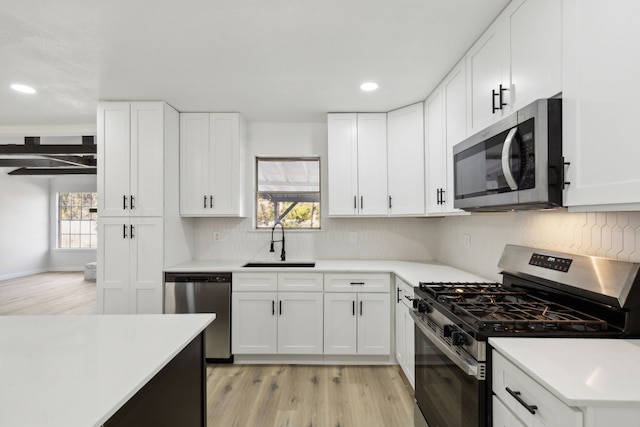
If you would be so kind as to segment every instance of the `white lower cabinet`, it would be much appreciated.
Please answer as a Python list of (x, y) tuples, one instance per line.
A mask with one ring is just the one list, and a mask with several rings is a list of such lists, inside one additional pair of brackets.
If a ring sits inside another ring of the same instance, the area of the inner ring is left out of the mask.
[(494, 395), (493, 402), (493, 427), (517, 426), (538, 427), (583, 427), (583, 414), (581, 410), (567, 405), (556, 397), (549, 391), (501, 354), (493, 350), (493, 359), (492, 386)]
[(413, 298), (413, 288), (407, 283), (396, 277), (396, 295), (395, 340), (395, 351), (397, 361), (411, 385), (415, 388), (415, 345), (414, 322), (410, 315), (411, 307), (411, 301)]
[(98, 248), (97, 295), (97, 313), (102, 314), (162, 314), (163, 264), (163, 218), (115, 217), (101, 217), (98, 223), (98, 232), (101, 243)]
[[(322, 354), (323, 324), (322, 274), (270, 273), (239, 273), (233, 275), (232, 312), (232, 353), (237, 354)], [(253, 289), (272, 290), (267, 292), (257, 292)], [(278, 291), (283, 287), (287, 288), (285, 292)], [(288, 292), (299, 288), (303, 291)]]
[(391, 318), (391, 311), (389, 295), (390, 285), (390, 276), (386, 274), (325, 274), (324, 315), (324, 353), (338, 355), (389, 355), (391, 336), (390, 332)]

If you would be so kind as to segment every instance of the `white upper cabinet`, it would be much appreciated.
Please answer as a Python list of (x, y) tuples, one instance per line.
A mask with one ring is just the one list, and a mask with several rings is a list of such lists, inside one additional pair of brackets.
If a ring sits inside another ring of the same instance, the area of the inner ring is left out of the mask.
[(640, 158), (640, 147), (635, 126), (640, 116), (640, 82), (636, 73), (640, 65), (640, 52), (638, 45), (640, 30), (635, 21), (640, 12), (640, 3), (632, 0), (609, 2), (572, 0), (563, 2), (563, 149), (566, 162), (570, 163), (566, 168), (566, 181), (569, 182), (564, 195), (564, 204), (572, 210), (640, 210), (640, 168), (637, 163)]
[(161, 102), (101, 102), (98, 106), (97, 123), (98, 163), (98, 175), (97, 180), (99, 199), (99, 217), (117, 216), (163, 216), (164, 173), (165, 109), (172, 108)]
[(185, 216), (245, 216), (246, 189), (244, 185), (244, 127), (242, 119), (238, 113), (180, 113), (180, 215)]
[(460, 214), (465, 213), (453, 207), (454, 198), (453, 165), (453, 146), (466, 138), (466, 83), (465, 62), (463, 58), (454, 68), (435, 91), (430, 96), (425, 102), (425, 111), (427, 183), (427, 214), (443, 215)]
[(424, 142), (424, 120), (423, 103), (418, 103), (387, 113), (387, 120), (388, 182), (389, 212), (391, 216), (414, 215), (423, 215), (425, 211)]
[(328, 154), (329, 216), (384, 216), (388, 215), (387, 170), (387, 154), (386, 150), (387, 132), (386, 113), (342, 113), (338, 114), (328, 114)]
[(467, 129), (469, 135), (476, 133), (502, 117), (540, 98), (550, 98), (562, 91), (562, 63), (561, 58), (562, 36), (562, 2), (555, 0), (513, 0), (490, 27), (478, 40), (466, 55), (468, 105)]

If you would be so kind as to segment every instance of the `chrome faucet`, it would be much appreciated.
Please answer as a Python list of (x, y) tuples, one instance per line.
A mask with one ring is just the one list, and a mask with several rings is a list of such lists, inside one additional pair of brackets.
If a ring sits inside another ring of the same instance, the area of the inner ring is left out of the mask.
[[(274, 243), (278, 242), (282, 242), (281, 253), (281, 261), (285, 261), (286, 260), (285, 253), (285, 235), (284, 228), (281, 222), (279, 221), (277, 222), (276, 222), (272, 228), (271, 240), (270, 247), (270, 252), (275, 252), (274, 247)], [(277, 225), (281, 225), (280, 226), (282, 230), (282, 236), (281, 240), (275, 240), (274, 242), (274, 231)]]

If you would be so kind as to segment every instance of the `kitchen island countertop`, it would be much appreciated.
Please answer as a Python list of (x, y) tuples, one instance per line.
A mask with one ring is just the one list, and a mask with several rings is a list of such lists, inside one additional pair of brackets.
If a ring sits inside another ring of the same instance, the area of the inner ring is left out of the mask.
[(215, 318), (215, 314), (192, 314), (188, 315), (154, 315), (0, 316), (0, 425), (28, 427), (33, 426), (100, 426), (107, 420), (204, 329)]

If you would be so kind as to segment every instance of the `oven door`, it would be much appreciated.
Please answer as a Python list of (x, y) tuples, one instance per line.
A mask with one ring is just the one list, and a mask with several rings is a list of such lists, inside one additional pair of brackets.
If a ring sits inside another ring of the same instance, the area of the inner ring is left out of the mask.
[[(485, 380), (478, 379), (477, 365), (459, 356), (445, 344), (440, 341), (432, 330), (424, 324), (420, 318), (412, 312), (415, 325), (415, 398), (420, 412), (430, 427), (453, 427), (486, 426), (485, 407)], [(416, 426), (420, 422), (423, 420), (416, 420)]]

